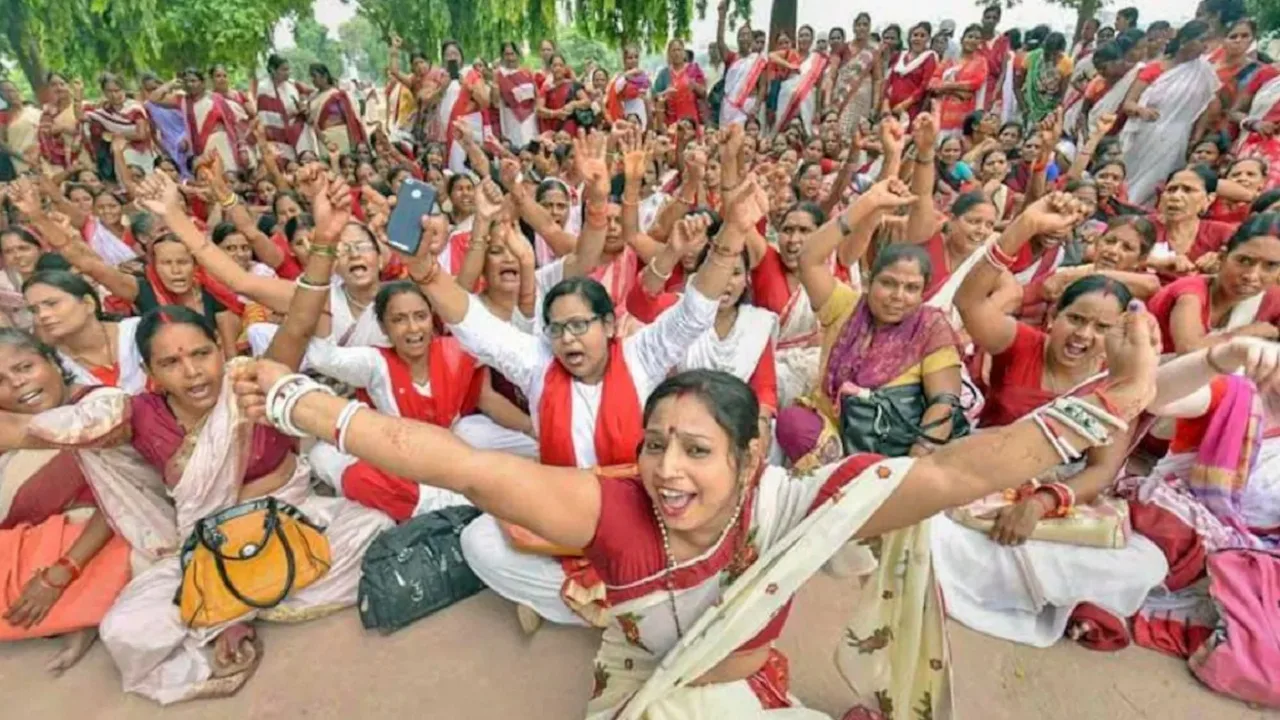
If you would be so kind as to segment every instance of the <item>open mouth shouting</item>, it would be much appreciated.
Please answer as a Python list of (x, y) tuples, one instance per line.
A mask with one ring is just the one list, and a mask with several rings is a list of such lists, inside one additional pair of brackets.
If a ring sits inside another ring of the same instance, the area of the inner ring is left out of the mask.
[(658, 509), (665, 518), (673, 519), (681, 517), (693, 503), (697, 496), (697, 492), (687, 492), (666, 488), (657, 488)]
[(18, 396), (18, 403), (25, 408), (35, 410), (41, 408), (45, 397), (44, 390), (40, 388), (34, 388)]
[(1087, 355), (1091, 345), (1089, 342), (1076, 339), (1069, 339), (1063, 347), (1063, 356), (1069, 361), (1074, 361), (1082, 359)]

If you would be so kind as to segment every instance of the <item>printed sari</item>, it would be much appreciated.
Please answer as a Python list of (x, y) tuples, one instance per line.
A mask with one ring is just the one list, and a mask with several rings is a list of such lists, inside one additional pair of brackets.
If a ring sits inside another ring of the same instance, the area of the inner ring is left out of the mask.
[[(851, 136), (861, 119), (870, 117), (877, 108), (878, 98), (873, 98), (871, 77), (873, 64), (877, 56), (869, 46), (847, 57), (834, 73), (830, 105), (840, 111), (840, 125), (846, 137)], [(786, 108), (781, 98), (786, 86), (785, 81), (779, 96), (779, 110)], [(812, 133), (812, 119), (805, 118), (806, 132)], [(820, 54), (824, 67), (830, 66)], [(804, 65), (799, 77), (804, 75)]]
[[(1128, 118), (1120, 136), (1127, 168), (1127, 183), (1130, 201), (1137, 205), (1150, 205), (1155, 196), (1156, 188), (1175, 170), (1186, 163), (1182, 149), (1186, 147), (1197, 119), (1209, 106), (1220, 85), (1214, 67), (1202, 57), (1165, 70), (1145, 89), (1139, 101), (1140, 105), (1158, 110), (1160, 114), (1159, 120), (1150, 122), (1134, 117)], [(1169, 153), (1170, 148), (1179, 149)]]
[[(593, 549), (606, 580), (609, 620), (595, 664), (595, 689), (586, 714), (589, 719), (673, 720), (677, 718), (824, 718), (822, 713), (804, 709), (788, 691), (787, 659), (774, 649), (758, 673), (737, 682), (699, 685), (693, 683), (736, 651), (770, 646), (782, 630), (794, 593), (831, 558), (852, 545), (866, 558), (866, 551), (849, 540), (893, 492), (911, 467), (913, 460), (880, 460), (877, 456), (861, 455), (798, 476), (775, 467), (768, 467), (752, 486), (742, 513), (708, 552), (681, 565), (675, 575), (678, 590), (668, 594), (662, 567), (658, 542), (647, 499), (602, 485), (606, 493), (601, 519), (608, 515), (612, 532), (599, 534)], [(949, 669), (941, 634), (933, 636), (935, 656), (922, 657), (920, 636), (902, 637), (894, 644), (884, 628), (870, 634), (879, 640), (861, 649), (859, 658), (837, 655), (837, 669), (867, 704), (892, 702), (898, 707), (924, 708), (929, 717), (949, 718)], [(876, 621), (860, 609), (844, 635), (859, 638), (865, 625)], [(614, 552), (637, 556), (631, 563), (609, 563)], [(887, 554), (882, 557), (890, 575), (900, 570)], [(683, 636), (678, 635), (672, 613), (686, 622)], [(626, 547), (612, 547), (614, 536), (631, 538)]]
[[(136, 573), (100, 624), (101, 638), (121, 673), (125, 691), (141, 694), (163, 704), (235, 693), (253, 671), (215, 678), (209, 645), (229, 624), (192, 630), (181, 621), (174, 598), (182, 582), (182, 568), (176, 550), (201, 518), (238, 504), (245, 477), (279, 442), (274, 430), (249, 423), (241, 414), (229, 382), (224, 380), (217, 404), (199, 429), (184, 436), (162, 401), (140, 401), (115, 390), (98, 390), (76, 404), (43, 414), (32, 424), (31, 434), (53, 446), (78, 446), (77, 458), (101, 508), (114, 528), (138, 551), (144, 550), (154, 564)], [(290, 480), (270, 495), (298, 507), (309, 519), (324, 527), (333, 561), (326, 575), (269, 610), (250, 613), (236, 620), (304, 621), (354, 604), (363, 552), (377, 534), (392, 524), (388, 517), (339, 498), (319, 498), (309, 488), (310, 466), (300, 457)]]
[[(0, 455), (0, 611), (8, 609), (20, 596), (26, 585), (43, 569), (51, 566), (72, 547), (95, 512), (93, 496), (72, 451), (59, 449), (15, 450)], [(85, 566), (80, 577), (69, 585), (39, 624), (29, 628), (18, 628), (0, 619), (0, 641), (53, 636), (97, 626), (130, 579), (130, 547), (121, 537), (113, 536)]]
[(1027, 124), (1036, 125), (1058, 106), (1062, 93), (1063, 84), (1067, 82), (1059, 70), (1058, 63), (1046, 63), (1043, 50), (1039, 48), (1026, 55), (1026, 76), (1023, 87), (1023, 106)]

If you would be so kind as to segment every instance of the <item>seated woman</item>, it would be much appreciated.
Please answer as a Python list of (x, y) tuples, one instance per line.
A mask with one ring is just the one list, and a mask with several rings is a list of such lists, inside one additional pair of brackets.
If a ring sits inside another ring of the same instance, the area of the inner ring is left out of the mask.
[[(841, 217), (810, 238), (801, 258), (801, 276), (823, 332), (823, 350), (818, 389), (795, 406), (783, 409), (778, 416), (778, 443), (790, 463), (798, 468), (812, 468), (843, 456), (841, 437), (845, 426), (842, 417), (845, 395), (878, 392), (901, 411), (905, 420), (926, 432), (909, 451), (921, 455), (934, 445), (944, 444), (953, 436), (952, 415), (961, 394), (961, 361), (957, 345), (959, 341), (944, 312), (922, 303), (931, 270), (928, 254), (916, 246), (890, 246), (880, 252), (872, 269), (868, 289), (862, 294), (837, 280), (823, 260), (842, 239)], [(881, 214), (914, 201), (900, 180), (882, 182), (858, 200), (850, 214), (864, 215), (856, 225), (876, 226)]]
[(24, 283), (36, 270), (36, 265), (43, 251), (40, 241), (28, 230), (20, 226), (13, 226), (0, 230), (0, 258), (4, 267), (0, 274), (0, 324), (31, 331), (33, 327), (33, 318), (23, 297), (22, 288)]
[[(362, 556), (374, 537), (393, 523), (384, 515), (339, 498), (316, 498), (309, 489), (310, 466), (296, 455), (294, 440), (265, 425), (247, 425), (224, 378), (224, 359), (215, 331), (205, 318), (185, 307), (164, 306), (143, 316), (137, 332), (137, 347), (158, 392), (131, 396), (105, 389), (90, 393), (74, 403), (31, 416), (0, 412), (0, 448), (68, 448), (100, 458), (100, 462), (81, 462), (101, 510), (134, 548), (169, 549), (169, 553), (131, 580), (100, 624), (101, 637), (123, 677), (124, 688), (164, 704), (234, 693), (249, 679), (262, 655), (251, 625), (253, 618), (298, 620), (331, 612), (355, 602)], [(248, 500), (268, 496), (293, 505), (325, 530), (332, 562), (326, 574), (268, 611), (256, 611), (212, 627), (189, 628), (181, 618), (175, 596), (183, 581), (181, 557), (171, 552), (185, 540), (199, 520)], [(248, 434), (244, 443), (235, 440), (242, 427)], [(131, 446), (136, 455), (121, 452), (118, 446)], [(136, 458), (132, 463), (120, 464), (120, 457)]]
[(1123, 197), (1127, 170), (1122, 159), (1113, 159), (1099, 158), (1092, 167), (1091, 174), (1096, 184), (1098, 191), (1097, 209), (1093, 219), (1106, 222), (1121, 216), (1146, 215), (1147, 211), (1140, 207), (1128, 204)]
[(1275, 322), (1280, 316), (1280, 288), (1274, 287), (1280, 272), (1280, 214), (1265, 213), (1253, 216), (1237, 229), (1225, 246), (1225, 255), (1216, 276), (1194, 275), (1176, 281), (1162, 289), (1148, 304), (1160, 325), (1164, 352), (1183, 354), (1220, 343), (1235, 336), (1249, 336), (1272, 340), (1278, 339)]
[(1133, 296), (1123, 284), (1099, 275), (1087, 276), (1069, 285), (1058, 299), (1047, 331), (1021, 323), (1004, 313), (992, 295), (1002, 276), (1002, 268), (1033, 236), (1061, 231), (1079, 221), (1079, 204), (1067, 194), (1055, 193), (1035, 202), (1008, 227), (997, 243), (986, 250), (988, 260), (975, 267), (958, 290), (955, 301), (966, 330), (977, 347), (992, 357), (987, 386), (989, 390), (981, 420), (982, 426), (1004, 426), (1093, 378), (1101, 370), (1105, 337), (1117, 324)]
[(1092, 275), (1100, 275), (1125, 285), (1133, 297), (1144, 301), (1153, 296), (1160, 290), (1160, 279), (1153, 273), (1144, 271), (1145, 261), (1155, 242), (1155, 229), (1153, 223), (1141, 216), (1119, 216), (1107, 224), (1104, 233), (1094, 240), (1090, 249), (1093, 262), (1059, 269), (1051, 275), (1024, 288), (1019, 320), (1035, 327), (1045, 327), (1050, 320), (1049, 306), (1061, 298), (1066, 288), (1082, 278)]
[[(541, 465), (511, 455), (474, 451), (442, 429), (360, 410), (314, 389), (283, 405), (278, 399), (266, 407), (266, 395), (281, 382), (304, 383), (281, 365), (258, 361), (236, 379), (247, 412), (327, 438), (341, 417), (349, 417), (341, 431), (343, 443), (359, 456), (417, 481), (461, 492), (486, 511), (567, 547), (581, 547), (605, 581), (608, 625), (595, 664), (595, 683), (587, 717), (747, 717), (797, 704), (788, 693), (786, 658), (773, 648), (796, 590), (852, 538), (868, 539), (919, 523), (937, 512), (1013, 486), (1058, 464), (1057, 440), (1032, 419), (949, 444), (927, 458), (887, 460), (864, 454), (801, 476), (764, 464), (757, 434), (758, 403), (744, 382), (717, 371), (690, 371), (663, 381), (646, 401), (638, 466), (628, 478), (611, 478), (580, 468)], [(928, 645), (895, 635), (841, 668), (865, 697), (939, 714), (945, 706), (949, 672), (941, 635), (934, 636), (936, 654), (923, 652)], [(1108, 397), (1068, 401), (1072, 411), (1090, 414), (1093, 438), (1062, 430), (1061, 441), (1082, 449), (1103, 445), (1149, 402), (1156, 364), (1147, 317), (1135, 312), (1111, 341)], [(908, 653), (913, 666), (937, 669), (925, 675), (889, 672), (888, 659)], [(858, 615), (844, 633), (852, 638), (871, 634), (881, 618)], [(897, 584), (873, 589), (893, 595), (904, 589)], [(1105, 401), (1120, 417), (1100, 409)]]
[[(1244, 222), (1251, 213), (1251, 203), (1265, 190), (1268, 177), (1268, 166), (1264, 159), (1257, 157), (1245, 157), (1234, 160), (1229, 166), (1225, 178), (1220, 183), (1218, 195), (1205, 213), (1206, 219), (1237, 225)], [(1234, 196), (1229, 199), (1226, 195)]]
[(147, 379), (135, 340), (139, 318), (109, 320), (103, 315), (99, 299), (92, 286), (80, 276), (67, 271), (52, 270), (36, 272), (25, 284), (24, 295), (35, 315), (37, 332), (57, 349), (61, 363), (78, 385), (105, 385), (119, 388), (131, 394), (139, 393), (146, 389)]
[(1205, 575), (1207, 553), (1231, 549), (1275, 549), (1280, 546), (1280, 478), (1276, 471), (1280, 437), (1275, 401), (1275, 369), (1280, 361), (1280, 345), (1254, 338), (1240, 337), (1175, 359), (1161, 368), (1161, 395), (1150, 409), (1155, 415), (1177, 418), (1170, 451), (1145, 478), (1138, 478), (1129, 489), (1136, 532), (1146, 532), (1168, 559), (1169, 573), (1162, 581), (1167, 592), (1153, 595), (1133, 623), (1136, 643), (1182, 657), (1191, 657), (1214, 631), (1213, 619), (1218, 614), (1201, 579)]
[[(75, 664), (96, 640), (98, 625), (130, 578), (130, 546), (113, 532), (104, 515), (96, 509), (93, 495), (74, 456), (69, 451), (12, 449), (0, 456), (0, 585), (7, 590), (0, 596), (0, 642), (62, 635), (64, 647), (45, 667), (56, 675)], [(70, 384), (54, 350), (21, 330), (0, 328), (0, 411), (23, 416), (37, 415), (83, 396), (86, 390)]]
[[(527, 334), (493, 316), (484, 305), (467, 293), (430, 256), (430, 242), (422, 242), (419, 256), (406, 263), (412, 277), (426, 293), (432, 307), (466, 351), (510, 380), (527, 397), (543, 463), (571, 467), (606, 467), (634, 463), (641, 432), (638, 423), (640, 404), (684, 356), (689, 346), (714, 325), (718, 299), (725, 290), (743, 248), (745, 231), (757, 223), (758, 213), (738, 211), (738, 224), (728, 223), (713, 245), (713, 258), (700, 269), (678, 303), (650, 325), (623, 340), (618, 338), (613, 303), (602, 285), (588, 278), (566, 279), (548, 290), (542, 302), (542, 336)], [(539, 617), (570, 625), (583, 623), (561, 598), (566, 566), (553, 558), (514, 551), (495, 519), (487, 515), (470, 524), (462, 536), (463, 551), (470, 566), (490, 588), (521, 606), (521, 619), (526, 628), (536, 628)]]
[(1163, 282), (1167, 284), (1177, 279), (1198, 272), (1215, 272), (1223, 245), (1235, 230), (1236, 226), (1200, 217), (1211, 205), (1218, 181), (1216, 172), (1206, 166), (1196, 165), (1176, 171), (1170, 175), (1158, 200), (1156, 213), (1152, 218), (1157, 227), (1157, 243), (1148, 261), (1149, 267), (1159, 272)]
[(1021, 194), (1015, 192), (1005, 183), (1009, 170), (1009, 163), (1006, 153), (997, 146), (985, 151), (979, 156), (977, 166), (979, 170), (977, 179), (985, 196), (997, 210), (996, 227), (1001, 230), (1016, 216), (1021, 207), (1023, 198)]

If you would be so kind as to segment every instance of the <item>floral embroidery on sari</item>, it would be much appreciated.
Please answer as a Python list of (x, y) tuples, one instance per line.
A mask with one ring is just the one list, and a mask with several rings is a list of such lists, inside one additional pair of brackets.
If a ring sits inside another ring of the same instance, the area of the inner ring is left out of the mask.
[(643, 619), (636, 613), (630, 612), (617, 615), (616, 619), (623, 632), (625, 638), (628, 643), (634, 646), (652, 654), (652, 651), (644, 644), (639, 627), (639, 622)]

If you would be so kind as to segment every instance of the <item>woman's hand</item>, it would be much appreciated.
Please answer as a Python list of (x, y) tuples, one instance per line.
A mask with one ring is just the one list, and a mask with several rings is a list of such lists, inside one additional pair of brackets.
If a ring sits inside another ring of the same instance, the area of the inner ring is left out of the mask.
[(511, 225), (505, 224), (491, 231), (493, 237), (504, 243), (522, 268), (522, 272), (532, 270), (535, 265), (535, 257), (533, 245)]
[(178, 187), (166, 173), (156, 172), (147, 177), (139, 184), (138, 189), (139, 204), (149, 212), (160, 217), (168, 216), (172, 214), (185, 215), (184, 205)]
[(1065, 233), (1073, 229), (1083, 218), (1086, 211), (1084, 205), (1070, 194), (1062, 192), (1055, 192), (1044, 196), (1025, 209), (1020, 219), (1030, 224), (1033, 235), (1052, 235)]
[(1140, 301), (1133, 301), (1124, 316), (1121, 325), (1106, 336), (1106, 355), (1110, 386), (1109, 395), (1124, 418), (1130, 419), (1139, 415), (1156, 396), (1156, 370), (1159, 363), (1160, 341), (1159, 328), (1154, 317), (1147, 312)]
[(1212, 366), (1227, 370), (1243, 369), (1245, 375), (1254, 382), (1260, 392), (1266, 392), (1280, 388), (1280, 343), (1251, 336), (1236, 336), (1226, 343), (1210, 348), (1207, 352)]
[(343, 230), (350, 221), (351, 209), (351, 195), (349, 187), (342, 177), (330, 182), (326, 177), (313, 200), (313, 209), (315, 228), (311, 242), (316, 247), (335, 247)]
[(7, 197), (9, 201), (25, 218), (29, 222), (36, 220), (43, 214), (40, 197), (35, 186), (26, 178), (22, 178), (5, 186), (0, 196)]
[(880, 137), (883, 155), (888, 158), (900, 158), (905, 145), (905, 130), (894, 116), (886, 116), (881, 120), (880, 131)]
[(237, 402), (245, 416), (253, 422), (266, 423), (266, 394), (278, 379), (295, 372), (286, 365), (268, 359), (239, 359), (230, 363), (228, 370), (228, 378), (233, 384), (233, 389)]
[(499, 180), (508, 192), (515, 192), (519, 183), (518, 179), (521, 171), (521, 166), (518, 160), (511, 158), (503, 158), (499, 164)]
[(65, 584), (72, 580), (65, 567), (57, 566), (44, 571), (51, 576), (48, 582), (43, 579), (41, 572), (37, 572), (25, 585), (19, 597), (9, 608), (4, 615), (4, 620), (14, 627), (27, 629), (38, 625), (45, 617), (61, 596), (65, 588), (54, 587), (51, 583)]
[(619, 134), (619, 148), (622, 153), (624, 176), (627, 181), (636, 182), (643, 181), (650, 156), (651, 147), (644, 140), (642, 133), (634, 128)]
[(580, 173), (588, 180), (585, 194), (590, 202), (597, 203), (607, 202), (610, 188), (610, 177), (606, 160), (606, 136), (593, 130), (590, 134), (573, 139), (574, 158)]
[(1006, 546), (1018, 546), (1024, 544), (1029, 539), (1037, 524), (1052, 508), (1048, 507), (1049, 498), (1043, 493), (1034, 493), (1029, 497), (1017, 503), (1002, 508), (997, 512), (994, 525), (989, 532), (990, 539), (995, 543)]
[(938, 127), (937, 122), (932, 113), (924, 112), (917, 116), (913, 128), (913, 141), (918, 154), (922, 153), (932, 156), (937, 143)]
[(500, 214), (503, 208), (503, 193), (496, 183), (489, 179), (485, 179), (480, 185), (475, 194), (475, 211), (479, 219), (491, 221)]
[(724, 221), (743, 233), (755, 230), (761, 218), (766, 216), (770, 208), (768, 193), (760, 187), (755, 177), (751, 176), (738, 187), (727, 193), (724, 199)]
[(691, 255), (697, 250), (703, 247), (707, 239), (706, 235), (710, 222), (709, 218), (705, 214), (699, 213), (695, 215), (688, 215), (675, 223), (668, 241), (672, 250), (682, 259)]
[(1198, 257), (1194, 262), (1196, 270), (1203, 274), (1216, 274), (1220, 266), (1221, 258), (1219, 252), (1208, 252)]
[[(897, 178), (890, 178), (876, 183), (854, 203), (868, 203), (875, 211), (885, 211), (907, 206), (915, 202), (916, 196), (912, 194), (906, 183)], [(850, 207), (850, 215), (854, 208)]]
[(1098, 120), (1095, 129), (1095, 135), (1099, 137), (1105, 136), (1110, 133), (1118, 121), (1118, 116), (1114, 113), (1103, 113)]

